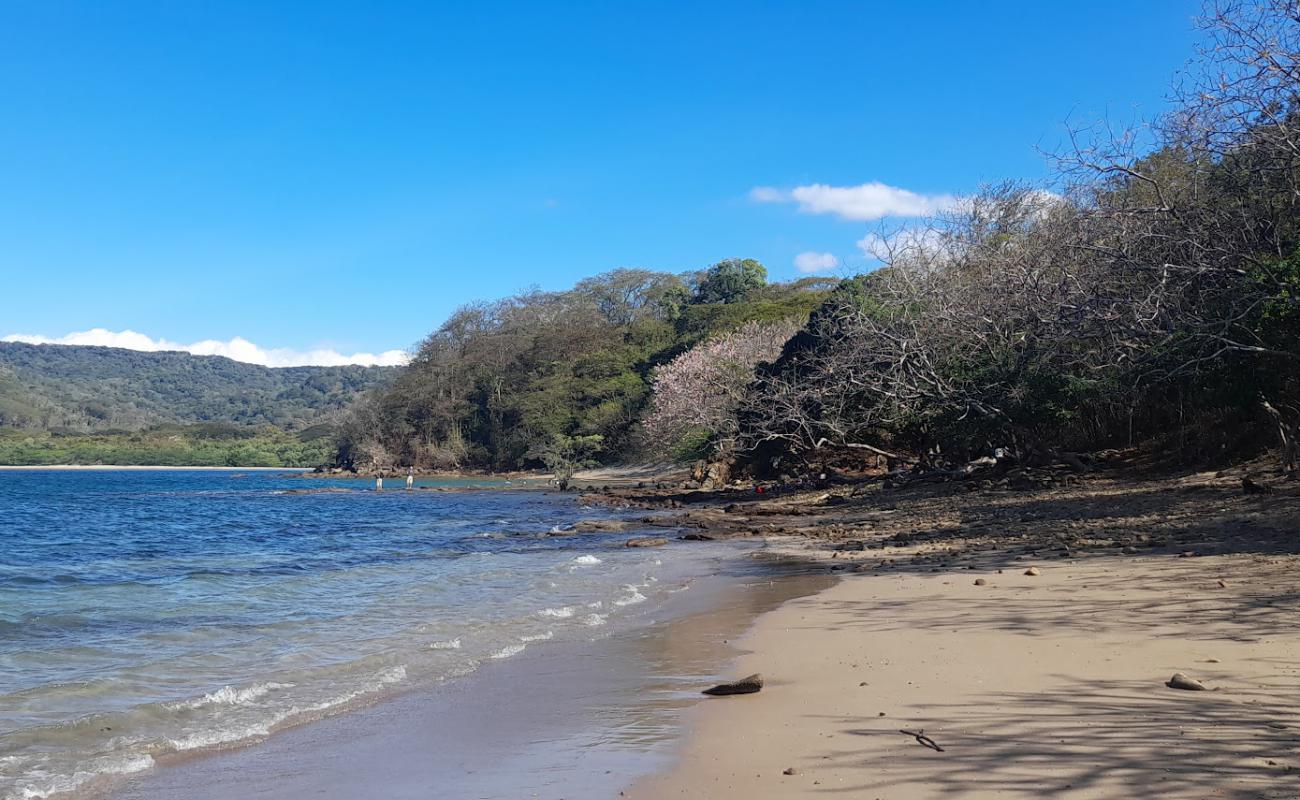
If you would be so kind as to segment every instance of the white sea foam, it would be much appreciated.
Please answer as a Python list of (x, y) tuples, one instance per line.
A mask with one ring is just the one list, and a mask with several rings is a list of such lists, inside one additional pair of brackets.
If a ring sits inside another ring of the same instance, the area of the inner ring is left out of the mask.
[(520, 642), (526, 642), (541, 641), (550, 640), (554, 635), (554, 631), (548, 631), (544, 633), (532, 635), (524, 635), (520, 636)]
[(513, 644), (506, 646), (492, 654), (489, 658), (496, 659), (503, 659), (511, 657), (525, 650), (526, 644)]
[(219, 728), (194, 732), (182, 737), (168, 739), (168, 743), (173, 750), (180, 752), (198, 749), (205, 749), (247, 740), (269, 736), (271, 727), (289, 716), (288, 712), (274, 715), (269, 721), (227, 728)]
[(286, 683), (266, 682), (240, 688), (228, 685), (197, 698), (164, 704), (166, 707), (174, 710), (195, 709), (213, 705), (244, 706), (250, 705), (273, 690), (293, 688), (294, 684)]
[(541, 610), (538, 614), (543, 617), (562, 618), (569, 618), (574, 615), (574, 611), (573, 607), (566, 606), (558, 608), (548, 608)]
[(603, 601), (598, 600), (591, 603), (588, 603), (586, 607), (592, 609), (599, 609), (603, 607)]
[(594, 627), (604, 625), (608, 619), (604, 616), (599, 614), (591, 613), (582, 618), (583, 624)]
[(288, 716), (294, 716), (304, 713), (316, 713), (328, 710), (345, 704), (361, 696), (378, 691), (388, 685), (406, 680), (407, 676), (406, 667), (400, 665), (385, 670), (375, 676), (374, 680), (340, 696), (303, 708), (296, 706), (291, 710)]
[(405, 665), (400, 665), (383, 671), (376, 677), (377, 685), (375, 689), (391, 683), (400, 682), (406, 680), (407, 676)]
[(591, 555), (582, 555), (573, 559), (573, 563), (583, 565), (597, 565), (602, 563), (601, 559)]
[(461, 641), (459, 637), (455, 638), (456, 639), (435, 642), (428, 646), (432, 649), (438, 650), (451, 649), (460, 649), (461, 645)]
[(51, 776), (45, 770), (34, 770), (32, 777), (18, 780), (14, 785), (16, 791), (5, 796), (6, 800), (37, 800), (69, 792), (100, 776), (130, 774), (148, 769), (154, 765), (154, 759), (146, 754), (128, 754), (117, 756), (108, 756), (91, 759), (81, 764), (84, 769), (78, 769), (71, 774)]
[(553, 534), (558, 534), (566, 532), (573, 529), (571, 528), (574, 526), (557, 524), (551, 528), (549, 532)]
[(646, 596), (640, 593), (637, 587), (629, 584), (624, 586), (624, 590), (629, 592), (629, 594), (621, 598), (614, 600), (613, 604), (617, 606), (625, 606), (637, 604), (647, 600)]

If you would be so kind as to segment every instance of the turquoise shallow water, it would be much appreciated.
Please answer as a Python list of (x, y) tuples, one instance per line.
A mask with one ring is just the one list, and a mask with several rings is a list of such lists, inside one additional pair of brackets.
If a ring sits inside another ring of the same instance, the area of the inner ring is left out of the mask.
[(235, 474), (217, 471), (0, 471), (0, 798), (43, 798), (90, 785), (99, 777), (148, 770), (159, 756), (251, 742), (279, 729), (408, 688), (448, 680), (552, 642), (599, 637), (644, 618), (661, 600), (714, 568), (735, 550), (728, 546), (648, 549), (621, 547), (628, 534), (554, 535), (577, 520), (610, 513), (579, 507), (572, 496), (503, 491), (369, 491), (359, 481), (303, 479), (272, 473)]

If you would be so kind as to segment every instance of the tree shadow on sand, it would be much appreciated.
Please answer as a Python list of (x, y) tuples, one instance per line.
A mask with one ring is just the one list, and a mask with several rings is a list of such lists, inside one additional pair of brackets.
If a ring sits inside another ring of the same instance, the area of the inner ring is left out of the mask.
[(900, 721), (875, 718), (829, 717), (841, 733), (874, 740), (869, 751), (844, 750), (827, 761), (828, 766), (861, 778), (825, 791), (875, 797), (900, 783), (923, 782), (940, 795), (961, 796), (982, 790), (1010, 797), (1047, 797), (1077, 793), (1097, 797), (1165, 797), (1294, 798), (1300, 795), (1300, 770), (1290, 768), (1300, 756), (1300, 721), (1291, 716), (1300, 698), (1293, 676), (1276, 675), (1265, 687), (1225, 686), (1222, 691), (1184, 692), (1132, 681), (1092, 681), (1085, 683), (1058, 675), (1067, 686), (1043, 693), (996, 693), (972, 699), (970, 705), (919, 706), (920, 713), (901, 727), (921, 728), (945, 749), (940, 753), (920, 746), (899, 731)]

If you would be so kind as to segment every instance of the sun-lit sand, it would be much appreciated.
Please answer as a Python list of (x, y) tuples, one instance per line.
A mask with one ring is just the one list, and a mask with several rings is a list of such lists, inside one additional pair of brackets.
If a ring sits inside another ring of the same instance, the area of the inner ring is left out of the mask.
[[(1058, 530), (1085, 523), (1094, 531), (1180, 531), (1183, 539), (1151, 552), (1117, 552), (1052, 559), (977, 547), (967, 565), (954, 560), (944, 569), (905, 561), (903, 568), (850, 574), (840, 584), (764, 615), (739, 645), (746, 651), (728, 674), (763, 673), (768, 684), (760, 694), (702, 701), (692, 711), (693, 732), (682, 744), (677, 768), (628, 788), (630, 798), (786, 798), (810, 796), (873, 798), (1291, 798), (1300, 797), (1300, 600), (1295, 590), (1296, 497), (1253, 500), (1232, 491), (1196, 495), (1167, 484), (1101, 502), (1087, 523), (1065, 522), (1049, 503), (1024, 503), (1031, 524)], [(1204, 681), (1209, 691), (1181, 691), (1164, 685), (1176, 671)], [(938, 752), (902, 730), (929, 736)]]

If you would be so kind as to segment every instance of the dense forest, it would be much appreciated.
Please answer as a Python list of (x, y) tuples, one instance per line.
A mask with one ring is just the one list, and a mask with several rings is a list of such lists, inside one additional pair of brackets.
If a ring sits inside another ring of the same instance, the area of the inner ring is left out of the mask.
[(268, 368), (216, 356), (197, 356), (182, 352), (145, 352), (105, 347), (29, 344), (0, 342), (0, 427), (71, 432), (134, 430), (165, 423), (232, 423), (240, 425), (269, 425), (291, 431), (335, 420), (360, 394), (391, 381), (396, 369), (353, 366)]
[(348, 408), (366, 392), (389, 383), (397, 369), (359, 366), (268, 368), (214, 356), (196, 356), (181, 352), (145, 352), (103, 347), (0, 343), (0, 464), (124, 464), (239, 466), (316, 466), (334, 459), (337, 427)]
[[(346, 424), (339, 456), (343, 464), (366, 469), (411, 465), (433, 469), (513, 469), (547, 465), (553, 468), (618, 459), (641, 446), (637, 424), (651, 397), (654, 371), (704, 341), (747, 325), (800, 325), (826, 297), (835, 280), (811, 278), (784, 284), (767, 284), (765, 268), (756, 261), (732, 259), (686, 276), (625, 268), (584, 280), (568, 292), (533, 291), (499, 301), (464, 306), (421, 344), (413, 361), (388, 388), (374, 394)], [(690, 443), (671, 442), (670, 450)]]
[(1084, 470), (1096, 450), (1146, 443), (1183, 462), (1213, 462), (1276, 444), (1285, 470), (1296, 473), (1300, 412), (1300, 16), (1293, 1), (1272, 0), (1259, 5), (1224, 4), (1202, 20), (1205, 46), (1183, 73), (1172, 111), (1141, 128), (1116, 133), (1110, 125), (1071, 132), (1071, 146), (1055, 158), (1060, 172), (1044, 185), (1008, 184), (984, 188), (930, 220), (872, 235), (880, 267), (833, 287), (818, 280), (768, 286), (756, 261), (725, 261), (693, 276), (623, 269), (585, 281), (568, 292), (538, 292), (462, 309), (425, 341), (414, 361), (388, 389), (374, 393), (347, 424), (338, 457), (351, 466), (546, 467), (565, 468), (635, 456), (712, 457), (775, 473), (822, 468), (828, 459), (859, 452), (926, 470), (955, 470), (975, 460), (1067, 463)]
[(225, 423), (208, 423), (191, 425), (161, 424), (137, 431), (114, 430), (88, 433), (0, 428), (0, 464), (28, 466), (39, 465), (125, 465), (247, 467), (314, 467), (331, 461), (336, 447), (335, 427), (327, 425), (314, 426), (295, 432), (286, 432), (270, 426), (250, 426)]

